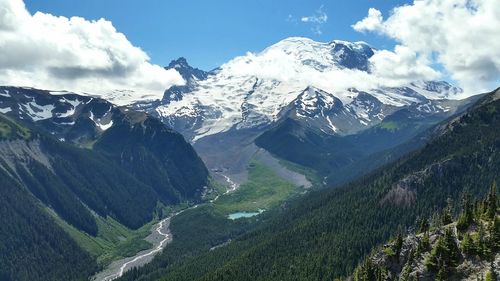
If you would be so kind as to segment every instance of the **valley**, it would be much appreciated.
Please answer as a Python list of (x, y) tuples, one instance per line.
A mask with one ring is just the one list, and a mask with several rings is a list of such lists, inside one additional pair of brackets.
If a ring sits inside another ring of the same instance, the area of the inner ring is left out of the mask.
[(293, 1), (172, 1), (86, 0), (62, 1), (0, 0), (0, 281), (480, 281), (500, 281), (500, 75), (500, 7), (497, 0)]
[[(227, 184), (218, 189), (214, 198), (207, 201), (177, 211), (153, 225), (149, 224), (142, 227), (142, 234), (149, 226), (152, 233), (143, 238), (136, 237), (150, 243), (149, 247), (136, 253), (132, 247), (129, 256), (120, 259), (110, 258), (111, 264), (105, 264), (106, 268), (92, 277), (93, 281), (108, 281), (115, 280), (134, 267), (141, 267), (148, 263), (172, 241), (172, 237), (170, 229), (170, 221), (175, 217), (185, 212), (195, 212), (198, 207), (209, 205), (219, 216), (231, 220), (236, 220), (255, 217), (266, 211), (272, 211), (280, 204), (308, 190), (312, 185), (303, 175), (289, 170), (280, 164), (275, 158), (263, 151), (259, 151), (252, 158), (251, 164), (248, 168), (248, 180), (238, 186), (223, 174), (219, 174), (228, 180)], [(211, 223), (209, 220), (202, 223)], [(122, 247), (123, 243), (117, 246)]]

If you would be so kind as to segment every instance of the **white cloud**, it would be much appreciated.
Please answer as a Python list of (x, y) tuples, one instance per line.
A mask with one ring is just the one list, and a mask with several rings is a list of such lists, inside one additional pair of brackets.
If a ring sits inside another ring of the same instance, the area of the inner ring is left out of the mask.
[[(164, 90), (172, 85), (185, 83), (175, 69), (167, 71), (161, 67), (150, 63), (148, 55), (138, 47), (134, 46), (123, 34), (117, 31), (110, 21), (103, 19), (95, 21), (89, 21), (79, 17), (66, 18), (39, 12), (32, 15), (27, 10), (22, 0), (0, 0), (0, 84), (9, 85), (28, 86), (49, 89), (63, 89), (106, 95), (110, 93), (125, 90), (132, 91), (133, 98), (143, 99), (161, 98)], [(116, 103), (124, 104), (130, 100), (121, 100), (117, 95)]]
[(328, 20), (328, 16), (324, 10), (322, 5), (318, 10), (315, 11), (314, 15), (308, 16), (304, 16), (300, 18), (300, 21), (304, 23), (309, 23), (314, 25), (311, 29), (314, 33), (319, 35), (322, 34), (322, 25), (324, 25)]
[[(360, 31), (374, 31), (385, 35), (397, 41), (400, 49), (404, 48), (416, 54), (416, 58), (420, 63), (421, 73), (433, 74), (425, 69), (422, 64), (429, 66), (433, 64), (439, 64), (468, 92), (473, 93), (498, 87), (500, 83), (500, 32), (500, 6), (497, 0), (415, 0), (413, 4), (395, 8), (387, 19), (383, 20), (381, 13), (375, 9), (370, 9), (368, 17), (353, 25), (354, 29)], [(408, 52), (398, 54), (397, 49), (391, 55), (385, 54), (386, 61), (381, 56), (375, 61), (375, 65), (380, 68), (391, 68), (387, 65), (398, 56), (402, 56)], [(405, 61), (403, 57), (399, 60)]]
[(417, 55), (414, 51), (407, 47), (401, 46), (396, 46), (394, 52), (385, 50), (377, 51), (369, 60), (372, 65), (371, 70), (373, 75), (384, 79), (394, 85), (406, 83), (410, 81), (422, 81), (433, 80), (439, 78), (441, 74), (428, 65), (428, 61), (424, 58)]
[(373, 31), (380, 27), (382, 23), (383, 19), (382, 14), (379, 10), (372, 8), (370, 8), (368, 12), (368, 16), (362, 20), (353, 25), (352, 24), (353, 29), (360, 32), (369, 31)]
[(370, 58), (370, 62), (377, 66), (369, 72), (340, 67), (334, 62), (331, 43), (321, 43), (305, 38), (296, 37), (283, 40), (269, 47), (261, 53), (248, 53), (244, 56), (238, 57), (221, 66), (222, 70), (220, 76), (235, 77), (257, 77), (264, 80), (279, 81), (288, 87), (297, 90), (301, 90), (310, 85), (334, 93), (341, 99), (346, 98), (341, 96), (350, 88), (367, 91), (384, 87), (394, 87), (405, 86), (412, 82), (430, 80), (439, 77), (439, 73), (429, 67), (408, 48), (398, 47), (395, 53), (388, 51), (378, 51)]

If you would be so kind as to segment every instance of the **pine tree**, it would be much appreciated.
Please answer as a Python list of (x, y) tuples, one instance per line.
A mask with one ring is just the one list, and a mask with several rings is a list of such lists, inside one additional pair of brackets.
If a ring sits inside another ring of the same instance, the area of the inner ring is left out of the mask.
[(423, 218), (421, 221), (420, 219), (418, 231), (417, 233), (422, 233), (428, 231), (430, 226), (429, 223), (428, 219), (427, 218)]
[(415, 258), (415, 254), (414, 250), (410, 250), (407, 261), (402, 270), (402, 272), (400, 276), (399, 281), (410, 281), (410, 274), (413, 268), (413, 266)]
[(387, 273), (385, 269), (373, 263), (370, 259), (366, 259), (364, 263), (356, 269), (353, 275), (353, 277), (354, 281), (382, 281), (386, 279)]
[(423, 252), (427, 251), (428, 250), (430, 246), (430, 242), (429, 231), (425, 231), (422, 237), (422, 239), (420, 239), (417, 246), (417, 250), (415, 254), (416, 255), (418, 256), (419, 255)]
[(394, 244), (394, 250), (396, 255), (396, 259), (399, 260), (399, 258), (401, 251), (403, 243), (403, 234), (401, 228), (398, 232), (395, 243)]
[(493, 252), (498, 252), (500, 249), (500, 220), (498, 216), (497, 216), (492, 223), (490, 229), (490, 243)]
[(474, 217), (475, 219), (479, 219), (481, 218), (483, 213), (484, 213), (484, 206), (483, 202), (480, 200), (475, 200), (474, 203)]
[(438, 239), (438, 241), (432, 251), (426, 262), (428, 268), (433, 271), (442, 271), (448, 273), (457, 266), (460, 258), (460, 252), (455, 242), (455, 238), (451, 229), (446, 229), (444, 235)]
[(462, 211), (458, 219), (457, 224), (457, 229), (463, 232), (467, 230), (467, 229), (473, 221), (474, 219), (474, 211), (472, 202), (470, 194), (466, 193), (463, 197), (462, 202)]
[(486, 213), (486, 217), (488, 220), (492, 220), (495, 218), (498, 205), (497, 192), (496, 182), (494, 181), (491, 187), (488, 195), (486, 201), (486, 208), (487, 206)]
[(449, 197), (447, 201), (447, 206), (443, 211), (441, 217), (441, 222), (443, 226), (445, 226), (453, 222), (452, 211), (452, 201)]
[(446, 249), (445, 256), (447, 258), (447, 262), (446, 266), (449, 268), (453, 268), (457, 266), (459, 262), (460, 258), (460, 252), (456, 243), (455, 237), (453, 233), (452, 229), (447, 229), (445, 232), (444, 241), (445, 239), (445, 245)]
[(481, 224), (480, 223), (477, 235), (476, 246), (476, 248), (478, 252), (481, 256), (487, 255), (489, 251), (488, 250), (486, 246), (486, 234), (484, 228), (485, 227)]
[(474, 242), (469, 233), (466, 233), (464, 236), (462, 241), (461, 244), (462, 251), (467, 255), (474, 255), (476, 252)]

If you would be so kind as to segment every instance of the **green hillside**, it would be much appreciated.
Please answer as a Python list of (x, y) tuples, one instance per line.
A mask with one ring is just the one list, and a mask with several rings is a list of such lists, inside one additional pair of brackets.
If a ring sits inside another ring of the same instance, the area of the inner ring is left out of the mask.
[(75, 241), (56, 224), (31, 195), (27, 192), (6, 174), (4, 170), (0, 169), (1, 184), (0, 209), (0, 216), (2, 220), (0, 227), (0, 280), (10, 281), (53, 280), (87, 280), (87, 277), (97, 270), (97, 265), (90, 255), (77, 245)]

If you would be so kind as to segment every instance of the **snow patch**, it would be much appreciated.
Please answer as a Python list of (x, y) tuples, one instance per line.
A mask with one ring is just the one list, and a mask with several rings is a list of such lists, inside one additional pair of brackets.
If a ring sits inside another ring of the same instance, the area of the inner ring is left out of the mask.
[(113, 123), (112, 119), (109, 123), (105, 124), (98, 122), (96, 122), (96, 125), (102, 130), (100, 131), (105, 131), (112, 127)]
[(57, 117), (62, 118), (64, 118), (69, 117), (74, 115), (76, 110), (77, 106), (81, 104), (81, 103), (78, 99), (74, 100), (69, 100), (65, 98), (61, 99), (59, 101), (64, 103), (68, 103), (72, 106), (67, 112), (63, 113), (56, 113)]
[(62, 125), (71, 126), (75, 124), (75, 121), (70, 121), (72, 122), (59, 122), (56, 124)]
[(5, 114), (13, 110), (9, 107), (5, 108), (0, 108), (0, 113)]
[(327, 119), (330, 128), (336, 133), (338, 132), (338, 128), (335, 127), (330, 118), (330, 116), (327, 116), (326, 121)]
[(0, 96), (9, 97), (11, 97), (8, 90), (4, 90), (3, 92), (0, 92)]
[[(110, 119), (109, 122), (105, 123), (101, 120), (103, 118), (94, 118), (94, 115), (92, 111), (90, 111), (90, 115), (89, 120), (90, 118), (101, 131), (105, 131), (112, 127), (113, 123), (112, 119), (111, 121)], [(107, 113), (104, 116), (105, 118)], [(111, 109), (108, 112), (109, 113)]]
[(72, 92), (64, 91), (50, 91), (49, 93), (52, 95), (57, 95), (55, 96), (60, 95), (64, 95), (69, 94)]
[(29, 115), (32, 120), (36, 122), (37, 121), (45, 120), (53, 117), (52, 111), (55, 109), (54, 105), (50, 104), (46, 105), (39, 105), (34, 101), (33, 101), (26, 104), (21, 104), (20, 106), (27, 115)]

